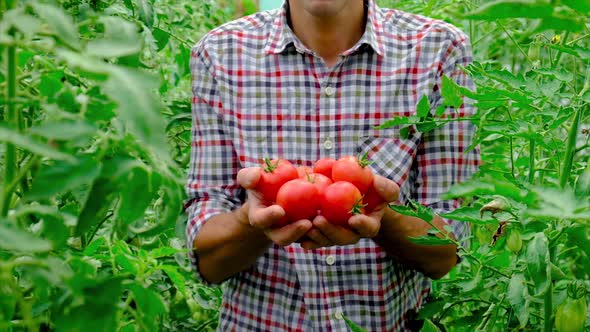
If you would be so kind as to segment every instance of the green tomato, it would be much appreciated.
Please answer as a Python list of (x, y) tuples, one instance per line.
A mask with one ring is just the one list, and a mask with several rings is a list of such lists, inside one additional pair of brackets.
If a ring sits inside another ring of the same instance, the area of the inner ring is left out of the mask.
[(558, 332), (579, 332), (583, 331), (585, 325), (587, 309), (587, 305), (585, 297), (582, 297), (575, 299), (569, 297), (558, 307), (555, 320), (555, 326)]
[(529, 45), (529, 49), (527, 55), (531, 62), (534, 62), (540, 60), (540, 56), (541, 44), (538, 42), (534, 42)]
[(521, 235), (519, 231), (515, 229), (512, 229), (509, 234), (506, 242), (506, 246), (508, 250), (514, 253), (519, 253), (522, 248), (522, 239)]

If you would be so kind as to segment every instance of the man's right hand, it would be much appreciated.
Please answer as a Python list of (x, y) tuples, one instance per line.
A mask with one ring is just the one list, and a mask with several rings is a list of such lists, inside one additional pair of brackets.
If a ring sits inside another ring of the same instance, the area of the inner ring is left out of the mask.
[(242, 168), (237, 175), (237, 181), (241, 186), (247, 190), (247, 201), (238, 211), (238, 219), (240, 223), (246, 224), (260, 230), (274, 243), (280, 246), (287, 246), (301, 239), (313, 226), (311, 220), (300, 220), (279, 228), (273, 228), (272, 226), (285, 215), (284, 209), (278, 205), (265, 206), (258, 192), (254, 189), (258, 183), (261, 174), (259, 167)]

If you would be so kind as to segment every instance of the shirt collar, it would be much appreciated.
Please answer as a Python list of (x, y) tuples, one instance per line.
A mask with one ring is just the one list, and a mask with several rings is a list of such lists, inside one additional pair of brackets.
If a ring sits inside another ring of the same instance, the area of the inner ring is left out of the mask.
[[(282, 53), (286, 47), (292, 44), (298, 49), (305, 51), (310, 52), (295, 35), (288, 23), (288, 0), (284, 0), (283, 4), (279, 10), (278, 14), (272, 24), (271, 32), (265, 47), (265, 54), (273, 54)], [(349, 55), (358, 51), (364, 45), (369, 45), (377, 54), (382, 55), (384, 54), (383, 38), (382, 27), (378, 17), (379, 8), (376, 3), (376, 0), (364, 0), (367, 7), (367, 21), (364, 34), (358, 42), (351, 48), (343, 53), (343, 55)]]

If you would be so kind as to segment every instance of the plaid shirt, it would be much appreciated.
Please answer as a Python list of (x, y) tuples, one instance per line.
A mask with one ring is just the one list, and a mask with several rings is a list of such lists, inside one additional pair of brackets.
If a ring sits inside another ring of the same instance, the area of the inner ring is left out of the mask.
[[(239, 168), (259, 165), (264, 157), (287, 159), (297, 165), (311, 165), (320, 158), (368, 153), (373, 171), (397, 182), (401, 189), (401, 203), (411, 198), (438, 211), (446, 211), (458, 207), (458, 201), (442, 201), (438, 197), (451, 186), (474, 173), (479, 163), (478, 150), (466, 151), (473, 139), (474, 127), (466, 121), (451, 122), (425, 134), (411, 129), (408, 137), (400, 135), (400, 126), (377, 131), (376, 126), (393, 117), (415, 115), (417, 102), (426, 94), (434, 111), (441, 102), (440, 88), (443, 73), (461, 85), (473, 88), (473, 83), (459, 68), (471, 62), (471, 50), (466, 35), (447, 23), (395, 10), (379, 8), (373, 0), (368, 0), (366, 31), (356, 45), (342, 54), (337, 64), (332, 69), (297, 39), (287, 23), (287, 4), (280, 9), (262, 12), (230, 22), (209, 32), (192, 50), (191, 65), (193, 80), (193, 125), (191, 163), (187, 187), (189, 198), (186, 203), (188, 216), (187, 239), (190, 248), (198, 231), (211, 216), (238, 208), (245, 199), (244, 190), (235, 182)], [(423, 274), (399, 264), (370, 239), (363, 239), (356, 244), (305, 251), (296, 243), (285, 247), (271, 246), (255, 265), (228, 280), (225, 284), (219, 331), (347, 331), (343, 315), (370, 331), (396, 331), (409, 329), (409, 317), (419, 309), (430, 289), (430, 282)], [(471, 116), (474, 109), (464, 106), (459, 109), (447, 109), (447, 116)], [(467, 229), (465, 223), (451, 223), (457, 236), (461, 237)], [(191, 250), (191, 260), (197, 271), (197, 258)]]

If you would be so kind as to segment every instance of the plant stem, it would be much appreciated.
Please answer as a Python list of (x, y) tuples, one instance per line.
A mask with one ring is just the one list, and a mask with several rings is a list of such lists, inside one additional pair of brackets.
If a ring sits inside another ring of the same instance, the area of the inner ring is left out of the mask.
[[(7, 48), (7, 96), (8, 102), (6, 106), (7, 111), (6, 118), (6, 122), (13, 128), (17, 130), (20, 127), (19, 122), (19, 117), (15, 105), (12, 101), (16, 98), (16, 87), (17, 83), (16, 78), (16, 69), (17, 65), (16, 58), (16, 46), (12, 45)], [(11, 143), (6, 143), (4, 168), (4, 176), (3, 181), (5, 184), (9, 184), (13, 181), (17, 167), (16, 161), (17, 163), (16, 147)], [(0, 202), (0, 217), (5, 217), (7, 216), (13, 192), (12, 190), (8, 191), (4, 190)], [(14, 4), (13, 1), (6, 1), (7, 9), (11, 9)]]
[(515, 167), (513, 143), (513, 138), (514, 137), (510, 136), (510, 154), (511, 168), (511, 172), (512, 178), (516, 178), (515, 173)]
[(553, 330), (553, 308), (552, 293), (553, 289), (552, 282), (550, 279), (549, 284), (544, 297), (544, 332), (552, 332)]
[[(563, 52), (560, 50), (559, 49), (554, 62), (552, 65), (552, 69), (555, 69), (561, 59)], [(569, 36), (570, 31), (566, 31), (564, 38), (562, 40), (561, 44), (563, 47), (566, 43)]]
[(573, 163), (573, 159), (576, 151), (576, 145), (577, 135), (582, 109), (575, 110), (574, 119), (569, 132), (566, 148), (565, 156), (560, 176), (560, 187), (564, 189), (567, 184), (572, 170)]
[(535, 140), (531, 138), (529, 146), (529, 169), (528, 180), (530, 184), (533, 184), (535, 175)]

